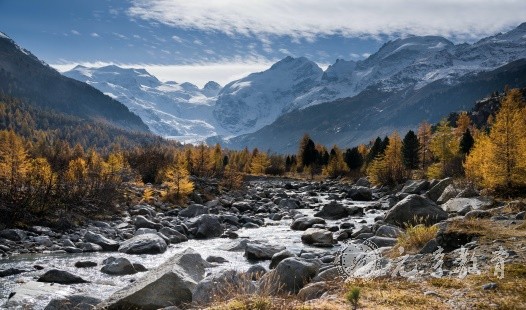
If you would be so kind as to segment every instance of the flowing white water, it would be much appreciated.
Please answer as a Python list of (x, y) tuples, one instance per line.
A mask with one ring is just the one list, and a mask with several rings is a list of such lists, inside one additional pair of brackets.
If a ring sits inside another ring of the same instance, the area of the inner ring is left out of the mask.
[[(237, 240), (217, 238), (205, 240), (194, 240), (170, 246), (165, 253), (157, 255), (131, 255), (115, 252), (100, 252), (76, 254), (42, 254), (18, 255), (0, 260), (0, 269), (15, 268), (30, 270), (32, 271), (0, 279), (0, 307), (6, 303), (10, 293), (22, 287), (32, 287), (34, 281), (47, 270), (55, 268), (68, 271), (91, 282), (87, 284), (77, 284), (64, 286), (43, 284), (32, 291), (21, 292), (12, 298), (19, 300), (24, 294), (27, 298), (20, 300), (20, 309), (43, 309), (53, 297), (62, 295), (79, 294), (95, 297), (101, 299), (107, 298), (116, 291), (128, 285), (132, 281), (141, 277), (144, 273), (122, 276), (111, 276), (100, 272), (103, 260), (111, 256), (128, 258), (132, 263), (140, 263), (149, 269), (155, 268), (177, 253), (189, 247), (193, 248), (205, 258), (211, 255), (220, 256), (229, 261), (211, 268), (206, 272), (213, 273), (228, 269), (235, 269), (241, 271), (245, 271), (253, 264), (259, 263), (267, 268), (270, 261), (250, 262), (243, 256), (244, 252), (224, 251), (223, 247)], [(263, 227), (252, 229), (241, 229), (237, 232), (240, 238), (238, 240), (245, 239), (283, 246), (298, 254), (302, 251), (321, 253), (337, 251), (340, 247), (340, 243), (332, 248), (317, 248), (302, 244), (301, 237), (302, 231), (294, 231), (289, 228), (292, 220), (286, 219), (279, 221), (272, 221), (267, 219)], [(363, 220), (370, 224), (379, 213), (366, 213), (365, 217), (358, 218), (354, 217), (336, 221), (327, 221), (327, 227), (344, 222), (354, 223), (357, 229), (364, 224), (359, 222)], [(87, 260), (98, 263), (98, 267), (88, 268), (78, 268), (74, 267), (75, 262)], [(369, 203), (354, 202), (343, 200), (342, 204), (351, 204), (365, 207)], [(300, 209), (299, 212), (311, 216), (315, 213), (313, 209)], [(38, 271), (33, 268), (34, 265), (44, 266), (44, 270)], [(327, 203), (327, 195), (320, 196), (322, 203)]]

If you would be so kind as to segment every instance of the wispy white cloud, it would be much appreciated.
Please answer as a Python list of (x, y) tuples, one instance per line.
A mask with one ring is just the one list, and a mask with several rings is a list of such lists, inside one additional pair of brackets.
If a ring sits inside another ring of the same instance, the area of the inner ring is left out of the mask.
[(230, 35), (237, 34), (262, 36), (271, 34), (276, 35), (284, 35), (312, 40), (321, 35), (340, 34), (346, 36), (366, 36), (414, 34), (419, 35), (440, 35), (459, 38), (472, 39), (502, 31), (525, 21), (526, 1), (512, 0), (393, 0), (324, 0), (272, 0), (258, 1), (236, 0), (133, 0), (133, 6), (127, 11), (130, 16), (159, 22), (176, 27), (209, 31), (219, 31)]
[(81, 33), (76, 30), (71, 30), (71, 33), (75, 35), (81, 35), (79, 34)]
[(172, 38), (175, 42), (182, 43), (183, 41), (179, 36), (173, 35)]
[(94, 32), (89, 35), (96, 38), (100, 37), (100, 35)]

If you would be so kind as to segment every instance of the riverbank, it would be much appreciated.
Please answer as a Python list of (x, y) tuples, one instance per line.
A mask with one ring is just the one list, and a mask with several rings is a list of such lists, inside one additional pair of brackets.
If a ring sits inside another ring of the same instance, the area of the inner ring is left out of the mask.
[[(156, 200), (130, 205), (123, 214), (108, 221), (94, 221), (71, 231), (57, 232), (47, 228), (32, 228), (25, 231), (1, 231), (3, 249), (7, 257), (1, 260), (0, 300), (7, 308), (44, 309), (52, 299), (71, 301), (71, 295), (96, 298), (91, 303), (101, 303), (109, 308), (128, 306), (156, 309), (171, 305), (200, 309), (213, 304), (219, 309), (237, 309), (231, 303), (252, 303), (256, 297), (268, 305), (260, 309), (278, 309), (282, 306), (335, 309), (349, 306), (343, 295), (352, 287), (358, 287), (361, 293), (360, 308), (404, 308), (416, 304), (428, 309), (438, 305), (451, 308), (478, 305), (493, 295), (511, 296), (522, 284), (518, 280), (522, 274), (526, 255), (525, 250), (524, 204), (520, 202), (504, 202), (481, 196), (474, 189), (464, 188), (449, 179), (438, 181), (409, 181), (402, 189), (372, 188), (364, 178), (355, 185), (335, 181), (316, 182), (283, 180), (252, 180), (243, 191), (222, 192), (217, 195), (193, 195), (191, 204), (185, 208), (175, 208)], [(348, 247), (373, 243), (377, 259), (369, 265), (350, 268), (340, 259)], [(400, 252), (400, 238), (410, 231), (406, 224), (418, 225), (422, 222), (437, 229), (426, 242)], [(62, 279), (35, 283), (52, 270), (64, 271), (91, 283), (59, 284)], [(496, 262), (491, 260), (502, 247), (505, 265), (511, 267), (507, 278), (495, 280), (490, 274)], [(492, 302), (499, 306), (520, 305), (524, 296), (517, 293), (514, 298), (493, 298)], [(463, 263), (474, 271), (473, 257), (480, 274), (467, 273), (461, 280), (457, 272)], [(431, 276), (438, 255), (443, 253), (441, 278)], [(147, 291), (147, 287), (168, 288), (173, 293), (157, 295)], [(156, 302), (147, 307), (140, 302), (150, 295), (155, 296)], [(393, 274), (401, 259), (405, 259), (401, 273)], [(495, 283), (496, 287), (485, 289), (481, 285)], [(177, 275), (171, 280), (166, 280), (165, 274)], [(358, 277), (375, 278), (369, 281), (358, 280)], [(355, 278), (350, 284), (344, 280), (351, 276)], [(213, 183), (209, 185), (208, 193), (214, 192)], [(79, 268), (77, 263), (85, 263), (88, 267)], [(417, 274), (408, 273), (416, 267)]]

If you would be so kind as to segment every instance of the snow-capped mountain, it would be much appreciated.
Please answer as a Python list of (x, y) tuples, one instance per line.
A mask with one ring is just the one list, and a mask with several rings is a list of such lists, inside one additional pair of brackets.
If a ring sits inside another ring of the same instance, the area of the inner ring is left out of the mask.
[[(216, 82), (209, 82), (201, 89), (189, 83), (161, 82), (144, 70), (136, 69), (124, 69), (114, 66), (93, 69), (79, 66), (65, 74), (71, 77), (86, 82), (122, 102), (142, 118), (153, 131), (164, 136), (189, 136), (193, 141), (216, 135), (228, 138), (255, 132), (268, 125), (290, 112), (341, 99), (355, 97), (372, 89), (388, 95), (401, 92), (411, 93), (437, 81), (445, 85), (455, 85), (466, 75), (491, 71), (516, 60), (526, 58), (526, 23), (506, 33), (494, 35), (472, 44), (455, 44), (445, 38), (436, 36), (411, 36), (387, 42), (375, 53), (362, 61), (350, 61), (339, 59), (324, 71), (315, 63), (303, 57), (297, 58), (288, 57), (276, 63), (266, 71), (251, 74), (241, 79), (228, 83), (223, 89)], [(387, 102), (386, 98), (376, 98)]]
[(162, 82), (143, 69), (126, 69), (113, 65), (97, 68), (90, 68), (82, 66), (78, 66), (64, 73), (64, 75), (89, 84), (100, 90), (105, 94), (123, 103), (133, 112), (140, 116), (152, 131), (162, 136), (171, 136), (183, 141), (201, 140), (205, 137), (220, 134), (214, 127), (212, 112), (221, 85), (214, 82), (208, 82), (202, 90), (190, 83)]
[(234, 135), (252, 132), (271, 123), (281, 115), (292, 110), (296, 100), (311, 88), (318, 84), (323, 74), (323, 70), (315, 63), (303, 57), (297, 58), (288, 57), (276, 63), (269, 69), (263, 72), (251, 74), (244, 78), (227, 84), (220, 93), (213, 113), (220, 125)]

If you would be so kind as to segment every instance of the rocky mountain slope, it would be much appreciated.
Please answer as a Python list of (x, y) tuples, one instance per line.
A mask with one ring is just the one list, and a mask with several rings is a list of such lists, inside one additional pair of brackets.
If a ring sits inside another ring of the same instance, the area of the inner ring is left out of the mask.
[(64, 76), (40, 60), (28, 51), (22, 48), (6, 35), (0, 32), (0, 93), (19, 98), (40, 108), (50, 109), (63, 113), (99, 122), (103, 122), (126, 130), (148, 132), (148, 128), (138, 116), (130, 112), (127, 107), (112, 98), (105, 95), (95, 88), (73, 79)]
[(143, 69), (127, 69), (112, 65), (99, 68), (89, 68), (82, 66), (78, 66), (63, 74), (67, 76), (86, 83), (98, 89), (107, 95), (123, 103), (133, 112), (141, 117), (151, 131), (162, 136), (169, 136), (183, 141), (188, 140), (190, 141), (204, 137), (219, 134), (215, 129), (213, 123), (212, 110), (215, 104), (215, 98), (222, 86), (214, 82), (208, 82), (202, 90), (190, 83), (162, 82)]
[(373, 137), (387, 135), (396, 129), (403, 134), (406, 130), (416, 128), (421, 121), (436, 122), (453, 111), (463, 110), (468, 111), (475, 105), (475, 101), (488, 95), (497, 90), (502, 90), (504, 85), (512, 87), (526, 87), (526, 60), (522, 59), (492, 71), (466, 75), (460, 78), (453, 85), (446, 79), (438, 80), (418, 89), (408, 87), (400, 91), (386, 91), (376, 87), (371, 87), (355, 96), (317, 105), (285, 114), (271, 124), (254, 133), (236, 137), (226, 142), (230, 148), (254, 147), (284, 153), (292, 153), (296, 151), (298, 142), (302, 135), (307, 132), (316, 140), (328, 145), (336, 144), (346, 147), (369, 142)]

